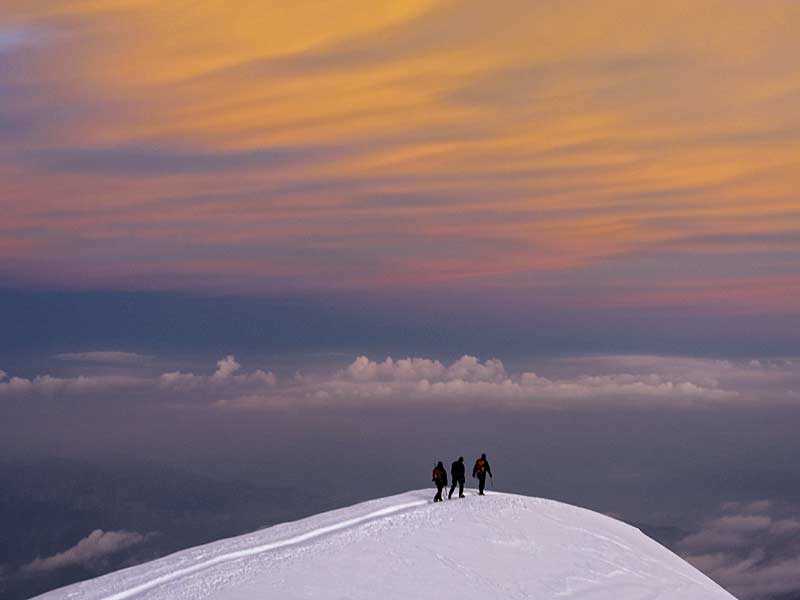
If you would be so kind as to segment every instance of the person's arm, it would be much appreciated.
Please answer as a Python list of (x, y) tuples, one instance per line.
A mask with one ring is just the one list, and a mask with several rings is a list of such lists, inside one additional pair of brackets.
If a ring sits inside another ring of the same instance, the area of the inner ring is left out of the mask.
[(489, 476), (493, 478), (493, 477), (490, 465), (489, 464), (487, 460), (486, 465), (486, 470)]

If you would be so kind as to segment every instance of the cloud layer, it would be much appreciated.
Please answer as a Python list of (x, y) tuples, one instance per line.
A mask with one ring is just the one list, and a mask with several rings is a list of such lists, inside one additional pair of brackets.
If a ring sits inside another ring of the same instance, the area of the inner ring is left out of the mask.
[(702, 529), (679, 542), (678, 548), (686, 558), (698, 568), (723, 585), (742, 600), (758, 600), (776, 595), (800, 592), (800, 522), (796, 508), (775, 506), (768, 501), (758, 501), (751, 503), (726, 503), (722, 508), (722, 515), (705, 523)]
[(482, 360), (466, 355), (449, 363), (421, 356), (377, 361), (361, 355), (340, 370), (321, 369), (312, 363), (279, 377), (272, 371), (263, 369), (245, 370), (232, 354), (219, 359), (214, 370), (208, 374), (168, 370), (157, 375), (142, 375), (134, 370), (122, 375), (82, 374), (65, 378), (48, 374), (27, 378), (0, 373), (0, 399), (79, 397), (138, 397), (177, 403), (208, 404), (224, 407), (268, 408), (291, 406), (375, 406), (409, 403), (441, 403), (455, 407), (486, 403), (499, 407), (590, 407), (606, 405), (688, 407), (724, 403), (794, 403), (800, 400), (800, 369), (796, 360), (738, 361), (652, 356), (597, 356), (543, 360), (535, 370), (522, 369), (511, 373), (499, 359)]
[(126, 531), (104, 531), (100, 529), (96, 529), (69, 549), (46, 558), (37, 558), (21, 568), (22, 573), (33, 574), (77, 565), (88, 567), (110, 555), (140, 544), (146, 541), (148, 536), (139, 533)]
[(361, 355), (345, 370), (329, 380), (317, 383), (314, 397), (319, 399), (360, 397), (365, 398), (398, 397), (422, 400), (488, 400), (498, 403), (519, 403), (542, 404), (585, 400), (628, 401), (663, 399), (670, 401), (696, 401), (733, 400), (738, 396), (737, 392), (720, 388), (716, 381), (705, 381), (698, 384), (681, 375), (666, 376), (656, 372), (642, 373), (623, 372), (592, 375), (581, 374), (567, 378), (547, 378), (530, 371), (525, 371), (517, 375), (508, 374), (502, 362), (494, 358), (483, 362), (472, 356), (464, 356), (448, 366), (434, 360), (419, 358), (409, 358), (395, 361), (390, 357), (379, 363)]

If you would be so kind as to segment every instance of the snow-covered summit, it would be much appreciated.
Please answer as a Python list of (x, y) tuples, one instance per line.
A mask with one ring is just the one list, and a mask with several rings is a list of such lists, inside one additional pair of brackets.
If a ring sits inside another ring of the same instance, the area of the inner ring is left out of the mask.
[(570, 598), (585, 600), (730, 600), (734, 597), (680, 558), (629, 525), (588, 510), (553, 501), (497, 492), (480, 498), (470, 490), (466, 499), (433, 504), (431, 490), (419, 490), (367, 502), (194, 548), (147, 563), (47, 593), (39, 598), (81, 600), (149, 599), (153, 600), (348, 599), (527, 599), (544, 600)]

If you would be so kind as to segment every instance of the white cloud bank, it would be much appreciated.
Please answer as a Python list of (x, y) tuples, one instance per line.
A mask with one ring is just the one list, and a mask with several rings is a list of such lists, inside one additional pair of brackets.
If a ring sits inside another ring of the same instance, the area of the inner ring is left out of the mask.
[(111, 391), (122, 391), (142, 386), (145, 380), (139, 378), (124, 376), (94, 376), (90, 375), (64, 378), (44, 374), (29, 379), (20, 377), (10, 377), (0, 378), (0, 396), (24, 396), (35, 395), (48, 396), (90, 394)]
[(590, 406), (619, 404), (637, 406), (689, 406), (739, 402), (797, 402), (800, 398), (800, 362), (788, 360), (735, 361), (673, 357), (641, 356), (601, 356), (540, 360), (535, 369), (520, 369), (513, 373), (497, 358), (483, 360), (467, 355), (448, 363), (427, 357), (387, 358), (379, 362), (362, 355), (337, 371), (319, 372), (314, 365), (298, 365), (315, 374), (278, 378), (274, 372), (262, 369), (247, 370), (231, 354), (220, 359), (210, 374), (170, 370), (153, 376), (93, 375), (66, 377), (43, 375), (23, 379), (0, 372), (0, 397), (19, 398), (38, 396), (135, 395), (176, 403), (214, 404), (219, 406), (260, 408), (312, 405), (376, 405), (382, 402), (444, 403), (452, 406), (488, 403), (499, 406), (530, 407)]
[(107, 556), (140, 544), (146, 541), (150, 534), (146, 535), (134, 532), (124, 531), (104, 531), (100, 529), (96, 529), (69, 549), (46, 558), (37, 558), (21, 568), (22, 573), (33, 574), (76, 565), (88, 566)]
[(277, 377), (271, 372), (266, 372), (260, 369), (253, 372), (236, 375), (241, 369), (241, 364), (237, 362), (233, 355), (229, 355), (217, 361), (217, 370), (210, 376), (204, 376), (176, 371), (162, 374), (158, 379), (159, 386), (166, 389), (189, 390), (204, 388), (223, 390), (227, 388), (233, 389), (264, 386), (270, 389), (277, 385)]
[(559, 401), (598, 399), (615, 400), (646, 399), (701, 400), (728, 400), (738, 397), (737, 391), (721, 389), (717, 381), (695, 382), (678, 375), (668, 376), (655, 372), (620, 372), (604, 374), (579, 374), (566, 377), (544, 377), (532, 371), (524, 371), (518, 374), (509, 374), (500, 359), (490, 359), (483, 362), (472, 356), (464, 356), (447, 366), (438, 361), (424, 358), (410, 358), (395, 360), (390, 357), (381, 362), (375, 362), (361, 355), (345, 369), (334, 376), (311, 385), (309, 392), (318, 400), (334, 399), (402, 397), (409, 399), (474, 399), (510, 403), (545, 403)]
[(210, 375), (202, 375), (177, 371), (169, 372), (153, 377), (114, 375), (81, 375), (74, 377), (59, 377), (46, 374), (30, 378), (10, 377), (3, 372), (0, 378), (0, 398), (61, 397), (99, 395), (146, 394), (147, 396), (180, 401), (207, 400), (214, 401), (260, 390), (271, 390), (277, 385), (277, 377), (271, 372), (260, 370), (239, 374), (241, 366), (231, 354), (217, 361), (217, 369)]

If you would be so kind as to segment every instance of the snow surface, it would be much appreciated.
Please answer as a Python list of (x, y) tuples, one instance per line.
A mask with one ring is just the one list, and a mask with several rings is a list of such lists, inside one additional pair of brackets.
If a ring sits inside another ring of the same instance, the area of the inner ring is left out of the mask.
[(550, 500), (493, 492), (482, 498), (469, 489), (467, 498), (432, 504), (432, 490), (418, 490), (360, 504), (175, 553), (167, 557), (43, 594), (38, 598), (81, 600), (124, 600), (129, 598), (157, 600), (344, 599), (521, 599), (542, 600), (574, 598), (582, 600), (730, 600), (734, 597), (674, 554), (629, 525), (598, 513)]

